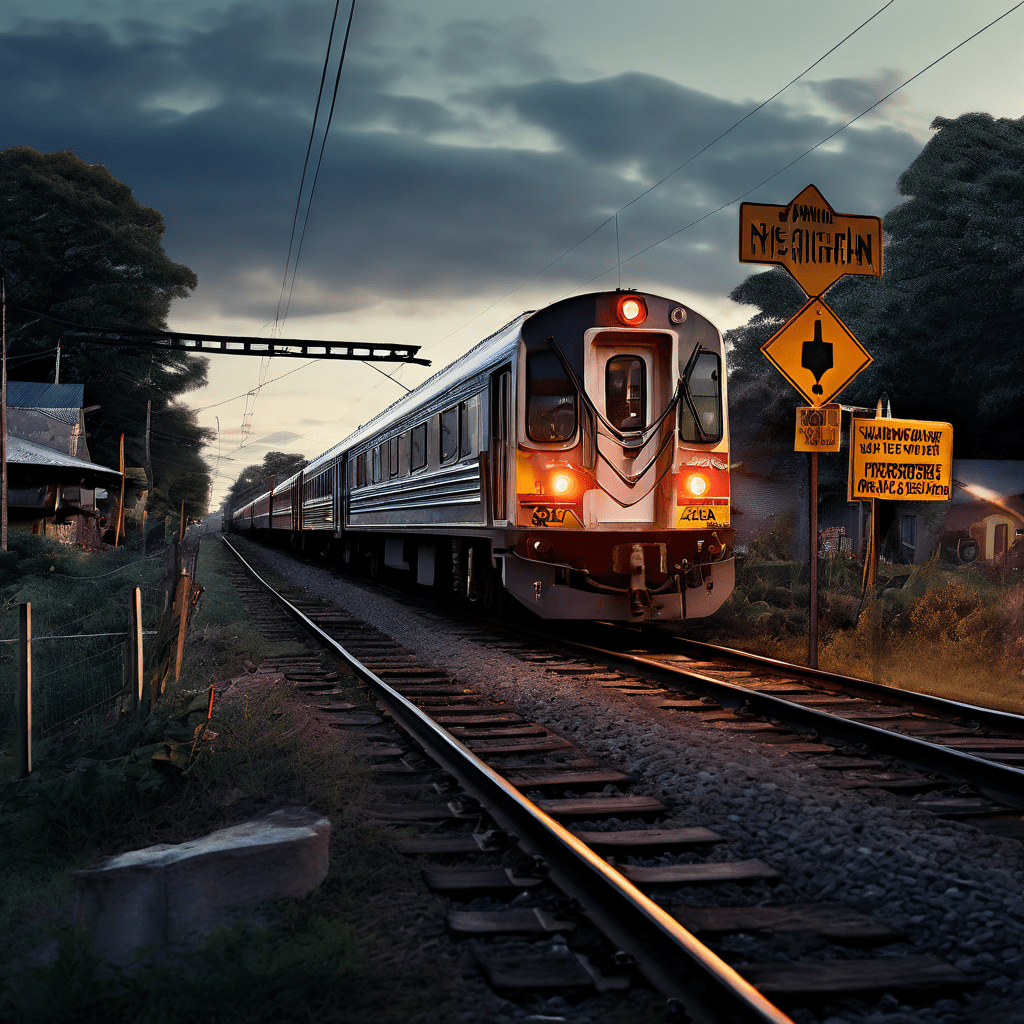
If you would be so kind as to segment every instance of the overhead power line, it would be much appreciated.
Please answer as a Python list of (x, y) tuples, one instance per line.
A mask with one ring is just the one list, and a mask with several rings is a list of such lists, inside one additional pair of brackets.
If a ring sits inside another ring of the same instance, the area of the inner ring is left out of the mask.
[(576, 249), (604, 227), (614, 221), (618, 232), (618, 215), (663, 184), (690, 163), (715, 145), (743, 123), (770, 103), (802, 78), (889, 7), (896, 0), (890, 0), (776, 92), (752, 108), (748, 112), (659, 180), (618, 209), (583, 237), (535, 273), (486, 307), (467, 322), (427, 347), (431, 348), (457, 333), (495, 306), (534, 280)]
[[(1024, 0), (1018, 3), (937, 58), (851, 119), (790, 161), (740, 195), (714, 209), (634, 253), (621, 262), (626, 262), (641, 255), (745, 198), (833, 138), (947, 57), (1024, 5)], [(567, 296), (617, 268), (614, 264), (567, 292), (562, 297)]]
[(328, 136), (333, 118), (352, 25), (356, 0), (352, 0), (332, 95), (332, 100), (323, 134), (316, 168), (310, 190), (292, 272), (292, 278), (285, 310), (281, 320), (281, 328), (288, 314), (297, 273), (297, 269), (306, 230), (308, 223)]

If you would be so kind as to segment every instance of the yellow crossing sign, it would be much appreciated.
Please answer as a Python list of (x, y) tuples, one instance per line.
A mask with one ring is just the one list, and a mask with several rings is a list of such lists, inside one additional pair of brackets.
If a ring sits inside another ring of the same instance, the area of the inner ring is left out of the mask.
[(812, 298), (760, 349), (812, 407), (819, 408), (830, 402), (864, 369), (874, 360), (846, 326), (820, 298)]
[(879, 217), (836, 213), (815, 185), (810, 184), (787, 205), (744, 203), (740, 205), (739, 258), (741, 262), (779, 265), (786, 269), (809, 296), (820, 296), (844, 275), (882, 275), (882, 223)]
[(885, 418), (854, 418), (851, 427), (850, 460), (850, 500), (859, 501), (874, 499), (925, 501), (945, 501), (953, 498), (952, 465), (953, 427), (947, 422), (908, 420)]

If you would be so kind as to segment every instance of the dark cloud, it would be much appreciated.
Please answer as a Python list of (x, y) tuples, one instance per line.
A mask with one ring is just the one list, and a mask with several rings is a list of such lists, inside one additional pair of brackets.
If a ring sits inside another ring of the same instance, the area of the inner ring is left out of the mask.
[[(860, 114), (880, 98), (894, 89), (905, 76), (895, 70), (885, 69), (875, 76), (857, 79), (845, 78), (837, 78), (816, 82), (806, 83), (804, 87), (824, 100), (842, 114), (852, 117)], [(888, 102), (900, 102), (898, 97)]]
[(260, 437), (256, 443), (263, 445), (284, 444), (306, 436), (296, 432), (286, 430), (282, 430)]
[[(358, 8), (335, 117), (299, 266), (291, 316), (361, 309), (383, 299), (464, 297), (521, 283), (750, 109), (644, 73), (578, 83), (553, 78), (530, 24), (457, 23), (437, 37), (423, 38), (385, 7)], [(197, 271), (201, 285), (194, 301), (230, 316), (274, 316), (331, 7), (308, 0), (266, 9), (242, 5), (175, 33), (137, 20), (113, 30), (68, 22), (26, 24), (0, 35), (0, 86), (6, 99), (0, 146), (29, 145), (45, 151), (72, 148), (87, 161), (104, 164), (166, 218), (168, 253)], [(823, 114), (808, 116), (777, 100), (620, 217), (620, 250), (624, 258), (744, 192), (829, 133), (838, 122)], [(782, 202), (813, 179), (840, 210), (884, 213), (891, 184), (920, 147), (905, 133), (878, 126), (851, 130), (779, 177), (758, 198)], [(693, 289), (725, 294), (736, 280), (734, 208), (627, 264), (631, 285), (654, 280), (686, 281)], [(615, 264), (614, 229), (605, 227), (542, 278), (557, 293)], [(402, 90), (409, 67), (457, 76), (461, 93), (451, 102)], [(480, 144), (475, 132), (502, 117), (521, 133), (547, 137), (548, 147)], [(838, 104), (853, 95), (853, 85), (818, 83), (818, 95)]]
[(499, 25), (481, 21), (465, 21), (453, 23), (445, 27), (445, 37), (436, 53), (437, 64), (442, 70), (467, 75), (478, 75), (484, 71), (490, 76), (496, 71), (508, 70), (517, 75), (532, 77), (551, 74), (554, 70), (553, 61), (535, 48), (542, 31), (540, 24), (531, 19)]

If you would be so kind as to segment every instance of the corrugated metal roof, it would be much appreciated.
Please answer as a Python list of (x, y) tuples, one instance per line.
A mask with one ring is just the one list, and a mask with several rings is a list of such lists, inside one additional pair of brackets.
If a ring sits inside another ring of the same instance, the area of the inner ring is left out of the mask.
[(57, 385), (45, 383), (7, 381), (8, 394), (7, 401), (9, 406), (19, 408), (58, 409), (71, 409), (80, 410), (84, 403), (84, 384), (63, 384)]
[(7, 463), (81, 469), (82, 471), (99, 472), (120, 476), (120, 472), (107, 467), (82, 460), (45, 446), (7, 433)]

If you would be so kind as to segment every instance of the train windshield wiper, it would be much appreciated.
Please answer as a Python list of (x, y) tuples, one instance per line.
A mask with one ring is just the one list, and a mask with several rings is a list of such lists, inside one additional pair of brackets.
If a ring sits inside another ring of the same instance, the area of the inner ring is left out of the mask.
[(700, 418), (689, 385), (690, 379), (696, 367), (700, 355), (706, 352), (698, 341), (679, 379), (679, 389), (694, 422), (697, 443), (709, 443), (715, 439), (705, 431), (701, 424)]

